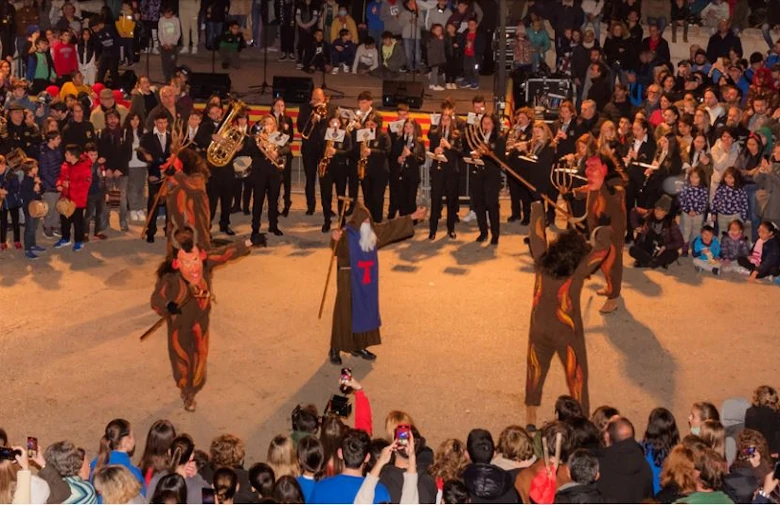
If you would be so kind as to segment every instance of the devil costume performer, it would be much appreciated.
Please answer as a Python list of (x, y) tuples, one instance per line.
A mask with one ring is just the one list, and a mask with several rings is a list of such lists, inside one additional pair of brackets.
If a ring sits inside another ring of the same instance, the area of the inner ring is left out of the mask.
[(588, 412), (589, 406), (587, 357), (580, 306), (580, 296), (584, 281), (600, 264), (609, 251), (611, 230), (607, 227), (600, 227), (593, 231), (590, 245), (575, 229), (564, 232), (548, 247), (545, 229), (544, 205), (540, 202), (534, 202), (531, 207), (530, 244), (536, 275), (530, 326), (527, 357), (526, 404), (530, 424), (535, 423), (535, 409), (541, 404), (542, 390), (553, 357), (556, 353), (564, 366), (567, 383), (571, 395), (581, 403), (584, 412)]
[(195, 396), (206, 383), (206, 365), (209, 343), (209, 325), (212, 295), (211, 290), (213, 268), (249, 254), (249, 244), (242, 242), (211, 251), (202, 250), (197, 247), (197, 237), (189, 227), (172, 237), (173, 247), (172, 259), (165, 261), (158, 270), (158, 279), (151, 300), (151, 306), (156, 312), (167, 320), (169, 353), (174, 379), (184, 402), (184, 408), (189, 411), (195, 411)]
[(588, 228), (591, 232), (598, 226), (610, 226), (613, 230), (609, 252), (600, 267), (605, 277), (606, 286), (597, 293), (608, 298), (599, 312), (606, 313), (612, 312), (618, 308), (617, 301), (621, 292), (623, 268), (623, 253), (626, 231), (626, 215), (625, 180), (614, 161), (608, 157), (593, 156), (586, 161), (585, 172), (589, 183), (576, 191), (577, 196), (581, 198), (587, 198), (587, 218)]
[(211, 249), (211, 218), (209, 210), (209, 201), (206, 189), (206, 184), (208, 177), (208, 168), (202, 156), (190, 148), (182, 148), (170, 159), (166, 168), (166, 188), (165, 199), (166, 211), (169, 215), (168, 244), (168, 256), (172, 257), (173, 246), (172, 237), (174, 230), (193, 229), (198, 249), (207, 251)]
[[(337, 277), (337, 292), (334, 306), (330, 353), (330, 359), (333, 364), (341, 364), (340, 351), (348, 352), (368, 360), (372, 360), (376, 357), (365, 348), (381, 344), (378, 296), (378, 259), (377, 250), (392, 243), (412, 237), (414, 232), (412, 215), (406, 216), (380, 223), (374, 223), (368, 208), (356, 201), (354, 211), (335, 246), (338, 270)], [(376, 243), (366, 251), (361, 242), (361, 227), (364, 223), (368, 224), (375, 235)]]

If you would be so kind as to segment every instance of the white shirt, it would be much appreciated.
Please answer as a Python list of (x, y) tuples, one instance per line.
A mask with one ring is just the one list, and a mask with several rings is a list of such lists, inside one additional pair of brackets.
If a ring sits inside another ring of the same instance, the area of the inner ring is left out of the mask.
[(706, 108), (710, 116), (710, 126), (714, 126), (717, 119), (725, 113), (725, 111), (719, 103), (716, 107), (712, 108)]
[(164, 152), (166, 151), (167, 143), (167, 131), (165, 132), (161, 132), (156, 128), (158, 127), (154, 127), (153, 132), (156, 135), (160, 142), (162, 149), (163, 153)]
[(633, 145), (633, 150), (638, 153), (642, 145), (646, 142), (648, 138), (647, 133), (643, 138), (639, 139), (635, 139)]

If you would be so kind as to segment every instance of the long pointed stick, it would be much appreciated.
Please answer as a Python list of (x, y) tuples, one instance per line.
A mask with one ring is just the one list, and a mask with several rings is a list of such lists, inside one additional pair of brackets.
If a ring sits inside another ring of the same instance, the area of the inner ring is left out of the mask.
[[(318, 319), (322, 318), (326, 297), (334, 263), (336, 258), (337, 241), (334, 242), (328, 270), (318, 315)], [(341, 228), (345, 212), (347, 207), (353, 200), (345, 196), (338, 196), (338, 199), (344, 202), (341, 210), (339, 214), (338, 227)]]
[(159, 202), (164, 192), (167, 193), (167, 186), (165, 178), (161, 179), (162, 184), (156, 195), (152, 208), (147, 218), (144, 226), (141, 233), (142, 240), (148, 229), (152, 219), (156, 219), (159, 211)]

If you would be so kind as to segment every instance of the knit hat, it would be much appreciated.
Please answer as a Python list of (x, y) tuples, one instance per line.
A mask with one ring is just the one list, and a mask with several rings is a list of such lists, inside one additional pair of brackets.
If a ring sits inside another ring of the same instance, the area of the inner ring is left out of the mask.
[(670, 196), (665, 194), (656, 202), (654, 207), (657, 209), (662, 210), (668, 213), (671, 209), (672, 204), (672, 200)]
[(45, 91), (53, 98), (56, 98), (59, 94), (60, 88), (57, 86), (52, 85), (47, 87)]
[(93, 91), (95, 95), (100, 95), (100, 93), (104, 88), (105, 90), (105, 85), (101, 83), (95, 83), (92, 87), (92, 91)]

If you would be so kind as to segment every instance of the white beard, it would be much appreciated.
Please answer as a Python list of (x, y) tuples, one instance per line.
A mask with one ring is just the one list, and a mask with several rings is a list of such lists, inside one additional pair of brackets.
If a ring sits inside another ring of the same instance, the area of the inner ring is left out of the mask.
[(367, 222), (363, 222), (360, 227), (360, 237), (359, 244), (361, 249), (365, 252), (370, 252), (376, 248), (377, 241), (377, 237), (371, 226), (371, 224)]

